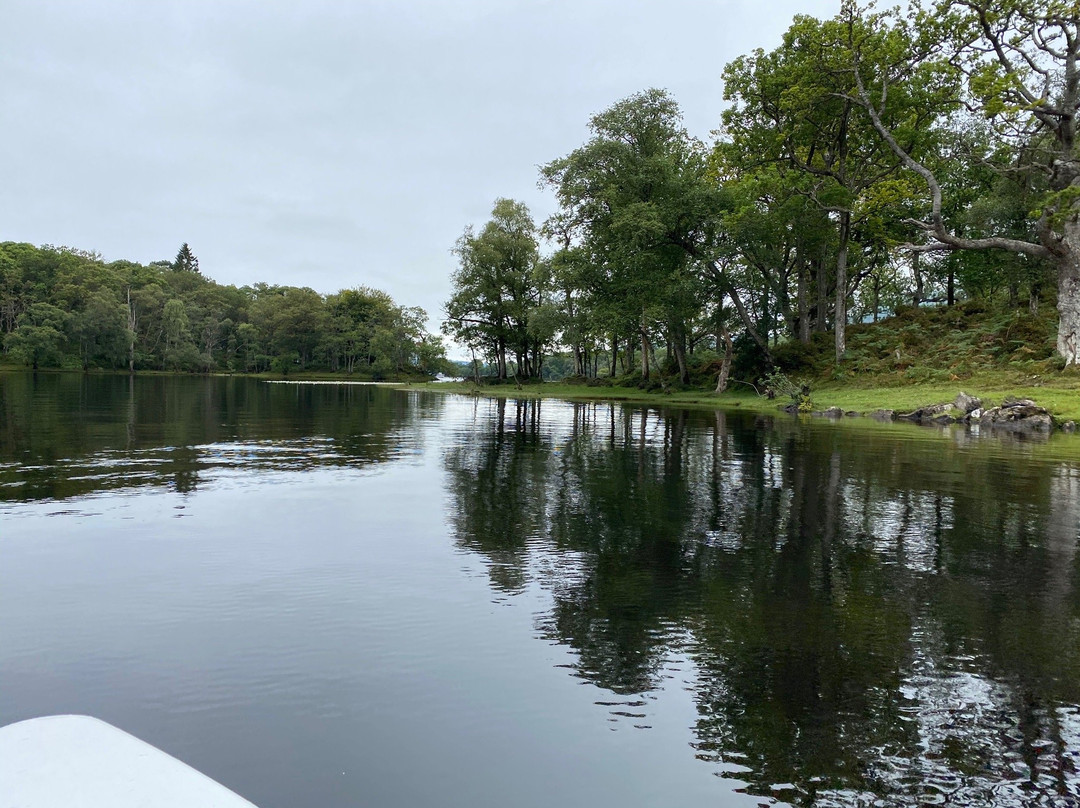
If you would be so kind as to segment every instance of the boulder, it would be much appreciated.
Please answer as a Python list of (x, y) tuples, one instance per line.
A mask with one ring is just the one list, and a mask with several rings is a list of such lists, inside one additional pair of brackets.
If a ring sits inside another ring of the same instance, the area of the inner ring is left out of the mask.
[(931, 419), (931, 423), (942, 425), (946, 425), (956, 423), (956, 419), (949, 415), (945, 414), (936, 416)]
[(851, 410), (853, 411), (848, 411), (843, 414), (847, 417), (861, 417), (861, 413), (857, 411)]
[(909, 413), (902, 414), (895, 416), (899, 419), (912, 421), (920, 423), (932, 420), (935, 417), (945, 413), (953, 406), (947, 402), (921, 407)]
[(1070, 420), (1062, 424), (1062, 430), (1070, 433), (1075, 432), (1077, 428), (1077, 425), (1075, 421)]
[(873, 420), (884, 421), (890, 421), (895, 420), (896, 416), (895, 411), (890, 409), (879, 409), (869, 414)]
[(978, 398), (961, 391), (956, 398), (953, 404), (953, 407), (966, 414), (982, 407), (982, 400)]
[(837, 407), (830, 407), (823, 411), (815, 410), (810, 414), (815, 417), (835, 418), (839, 418), (843, 416), (843, 412), (841, 408)]
[(979, 419), (979, 425), (1015, 431), (1048, 432), (1053, 429), (1053, 419), (1049, 412), (1045, 409), (1028, 400), (1020, 400), (1012, 399), (1001, 406), (988, 409), (983, 412)]
[(1006, 397), (1001, 406), (1002, 409), (1010, 409), (1020, 407), (1037, 407), (1036, 403), (1030, 399), (1020, 399), (1010, 396)]

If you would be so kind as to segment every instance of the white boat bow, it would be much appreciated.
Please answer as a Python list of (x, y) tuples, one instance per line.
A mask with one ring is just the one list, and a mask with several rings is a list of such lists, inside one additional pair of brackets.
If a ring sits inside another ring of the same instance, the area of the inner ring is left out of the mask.
[(105, 722), (88, 716), (58, 715), (31, 719), (0, 727), (0, 808), (202, 808), (255, 808), (253, 804), (193, 768), (151, 745)]

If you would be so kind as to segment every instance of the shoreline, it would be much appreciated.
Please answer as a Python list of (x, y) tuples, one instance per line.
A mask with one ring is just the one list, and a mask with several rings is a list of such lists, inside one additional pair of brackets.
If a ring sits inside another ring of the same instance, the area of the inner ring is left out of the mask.
[(349, 375), (331, 372), (306, 372), (284, 375), (271, 372), (248, 373), (216, 371), (203, 373), (150, 369), (141, 369), (132, 373), (125, 369), (91, 368), (86, 369), (74, 368), (42, 368), (34, 369), (20, 365), (0, 365), (0, 374), (6, 373), (75, 374), (89, 376), (177, 377), (194, 378), (251, 378), (265, 381), (288, 382), (315, 382), (394, 385), (401, 384), (419, 384), (429, 382), (426, 378), (387, 379), (375, 380), (356, 375)]
[[(931, 406), (953, 401), (962, 392), (983, 399), (988, 405), (1001, 403), (1010, 398), (1030, 399), (1046, 409), (1053, 420), (1053, 432), (1061, 432), (1064, 424), (1080, 420), (1080, 379), (1069, 386), (1007, 385), (1000, 379), (962, 386), (962, 382), (910, 385), (901, 388), (891, 387), (864, 388), (847, 385), (823, 387), (812, 392), (813, 410), (799, 415), (826, 418), (844, 416), (873, 417), (876, 412), (893, 411), (898, 417), (886, 420), (919, 421), (900, 417)], [(727, 391), (721, 394), (701, 390), (653, 391), (602, 385), (566, 384), (551, 382), (526, 384), (519, 387), (512, 384), (486, 385), (477, 386), (474, 382), (396, 383), (396, 388), (497, 398), (543, 398), (573, 401), (607, 401), (621, 403), (748, 411), (764, 414), (783, 414), (787, 402), (778, 398), (770, 399), (748, 391)]]
[[(21, 366), (1, 365), (0, 373), (77, 374), (87, 376), (185, 377), (190, 378), (248, 378), (271, 383), (315, 383), (353, 385), (375, 385), (403, 389), (499, 398), (543, 398), (573, 401), (609, 401), (618, 403), (748, 411), (766, 414), (780, 414), (787, 402), (779, 398), (769, 399), (740, 386), (720, 394), (702, 389), (645, 390), (602, 383), (531, 382), (516, 387), (513, 383), (478, 385), (471, 381), (440, 382), (424, 378), (379, 380), (326, 372), (297, 373), (286, 376), (272, 373), (195, 373), (143, 369), (133, 374), (121, 369), (90, 369), (40, 368), (36, 371)], [(1045, 409), (1053, 419), (1053, 433), (1069, 422), (1080, 422), (1080, 375), (1073, 374), (1050, 377), (1021, 377), (1014, 373), (1001, 372), (943, 383), (888, 384), (872, 385), (873, 379), (842, 383), (832, 382), (813, 387), (811, 394), (813, 405), (807, 416), (834, 417), (838, 414), (868, 417), (879, 411), (894, 411), (898, 416), (954, 400), (960, 391), (982, 399), (988, 406), (1011, 398), (1032, 400)]]

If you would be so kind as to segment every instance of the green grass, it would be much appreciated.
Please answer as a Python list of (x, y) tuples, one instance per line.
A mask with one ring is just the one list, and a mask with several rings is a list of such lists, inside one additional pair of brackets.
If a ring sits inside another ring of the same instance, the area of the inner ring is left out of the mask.
[[(737, 406), (757, 404), (767, 400), (752, 394), (726, 393), (720, 396), (702, 390), (680, 390), (669, 393), (611, 386), (591, 386), (553, 382), (527, 384), (517, 387), (513, 384), (485, 385), (478, 386), (472, 382), (433, 382), (402, 385), (403, 389), (421, 389), (449, 393), (459, 393), (489, 397), (524, 398), (556, 398), (568, 400), (597, 401), (595, 400), (640, 403), (720, 406)], [(761, 409), (775, 409), (775, 402), (767, 402), (772, 405)]]
[[(868, 388), (852, 387), (834, 381), (812, 391), (814, 410), (836, 407), (865, 414), (881, 409), (893, 409), (899, 413), (911, 411), (926, 405), (952, 401), (961, 390), (981, 398), (987, 403), (998, 404), (1008, 395), (1032, 399), (1049, 410), (1059, 420), (1080, 420), (1080, 375), (1074, 374), (1052, 386), (1050, 381), (1037, 384), (1012, 384), (1007, 378), (989, 374), (964, 384), (950, 383), (909, 384), (904, 386)], [(478, 388), (473, 382), (411, 384), (407, 388), (492, 397), (527, 398), (555, 398), (569, 400), (617, 401), (658, 405), (699, 406), (746, 409), (763, 412), (773, 412), (786, 402), (776, 399), (772, 400), (756, 395), (751, 389), (731, 391), (719, 395), (706, 391), (683, 390), (666, 393), (614, 387), (591, 387), (563, 384), (558, 382), (524, 385), (519, 389), (512, 385), (484, 385)]]
[(1059, 420), (1080, 420), (1080, 372), (1059, 373), (1054, 376), (1033, 378), (1029, 375), (1000, 371), (987, 371), (960, 381), (911, 383), (903, 385), (891, 385), (883, 383), (873, 387), (857, 386), (840, 382), (827, 382), (814, 389), (813, 396), (815, 407), (839, 406), (847, 410), (869, 412), (878, 409), (893, 409), (899, 412), (908, 412), (926, 405), (952, 401), (960, 390), (983, 399), (985, 405), (998, 405), (1007, 396), (1031, 399), (1048, 410)]
[[(1008, 396), (1029, 398), (1050, 411), (1058, 421), (1080, 420), (1080, 369), (1061, 370), (1054, 351), (1055, 320), (1052, 307), (1046, 306), (1037, 318), (1025, 311), (993, 310), (974, 300), (954, 307), (910, 309), (879, 323), (854, 325), (848, 330), (848, 350), (843, 363), (835, 364), (831, 334), (817, 334), (809, 347), (793, 342), (776, 349), (776, 361), (794, 381), (809, 383), (814, 410), (837, 407), (865, 414), (884, 408), (906, 413), (926, 405), (953, 401), (960, 391), (982, 398), (986, 406), (999, 404)], [(602, 380), (596, 387), (582, 383), (506, 384), (477, 386), (470, 382), (424, 385), (434, 390), (503, 397), (550, 397), (571, 400), (606, 400), (686, 406), (733, 407), (771, 412), (787, 402), (758, 397), (750, 386), (737, 384), (719, 397), (710, 391), (716, 370), (706, 363), (693, 374), (703, 386), (696, 389), (646, 390), (635, 387), (633, 379), (616, 380), (613, 386)]]

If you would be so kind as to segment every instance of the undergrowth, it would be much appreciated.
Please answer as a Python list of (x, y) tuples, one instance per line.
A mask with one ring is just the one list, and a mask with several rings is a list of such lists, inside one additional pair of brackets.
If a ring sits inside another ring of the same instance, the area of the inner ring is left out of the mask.
[(847, 353), (839, 365), (835, 362), (832, 334), (817, 334), (808, 346), (794, 341), (780, 345), (775, 351), (776, 364), (788, 373), (796, 372), (823, 380), (857, 384), (861, 380), (892, 384), (960, 381), (986, 371), (1013, 370), (1029, 374), (1050, 374), (1062, 369), (1055, 352), (1056, 315), (1049, 307), (1035, 317), (1026, 310), (992, 310), (980, 301), (969, 301), (952, 307), (906, 308), (894, 316), (879, 322), (851, 325), (847, 333)]

